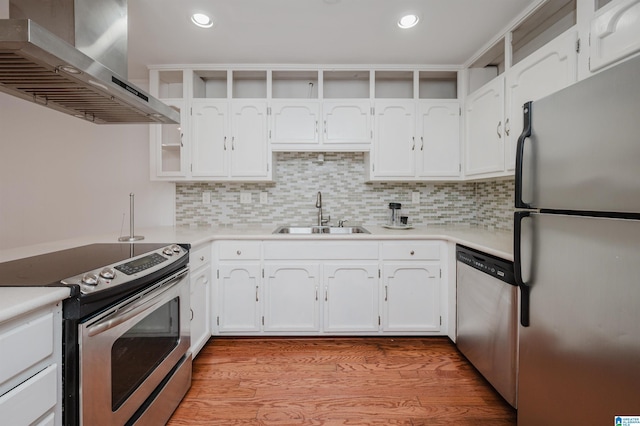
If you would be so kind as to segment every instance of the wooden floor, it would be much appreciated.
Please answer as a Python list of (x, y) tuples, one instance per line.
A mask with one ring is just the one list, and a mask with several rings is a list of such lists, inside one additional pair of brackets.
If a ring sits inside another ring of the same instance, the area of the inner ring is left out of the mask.
[(516, 425), (515, 411), (497, 394), (446, 338), (388, 338), (215, 338), (210, 340), (194, 361), (192, 386), (169, 422), (169, 426), (188, 425), (480, 425)]

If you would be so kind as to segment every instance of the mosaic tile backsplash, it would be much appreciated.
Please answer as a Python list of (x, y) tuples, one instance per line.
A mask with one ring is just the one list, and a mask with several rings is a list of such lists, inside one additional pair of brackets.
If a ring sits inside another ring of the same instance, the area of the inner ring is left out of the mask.
[[(317, 222), (316, 193), (322, 191), (323, 213), (331, 217), (331, 224), (337, 224), (339, 220), (348, 220), (347, 224), (378, 225), (385, 224), (389, 214), (388, 203), (401, 202), (403, 214), (409, 217), (409, 222), (418, 225), (435, 225), (468, 224), (481, 226), (491, 230), (512, 230), (513, 179), (484, 182), (444, 183), (365, 183), (365, 162), (363, 153), (325, 153), (323, 162), (318, 161), (318, 153), (276, 153), (274, 160), (274, 183), (176, 183), (176, 224), (180, 226), (220, 226), (239, 227), (245, 225), (312, 225)], [(240, 204), (240, 192), (250, 192), (252, 200), (249, 204)], [(203, 205), (202, 192), (211, 192), (211, 204)], [(411, 203), (413, 192), (420, 192), (420, 203)], [(260, 204), (260, 195), (266, 191), (268, 200), (266, 204)]]

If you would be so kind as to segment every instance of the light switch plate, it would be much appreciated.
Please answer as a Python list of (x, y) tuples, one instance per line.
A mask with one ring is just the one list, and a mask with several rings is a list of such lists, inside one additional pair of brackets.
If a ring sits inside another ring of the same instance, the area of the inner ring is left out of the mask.
[(261, 192), (260, 195), (260, 204), (267, 204), (268, 202), (268, 193), (266, 192)]
[(240, 192), (240, 203), (243, 204), (247, 204), (252, 202), (252, 196), (251, 192)]
[(420, 202), (420, 192), (412, 192), (412, 204), (419, 204)]
[(206, 191), (208, 192), (202, 192), (202, 201), (203, 205), (206, 205), (211, 204), (211, 192)]

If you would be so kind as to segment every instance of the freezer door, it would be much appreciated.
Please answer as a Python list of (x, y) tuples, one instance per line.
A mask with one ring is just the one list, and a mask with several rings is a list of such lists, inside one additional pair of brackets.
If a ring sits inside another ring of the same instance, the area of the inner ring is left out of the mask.
[[(640, 56), (584, 80), (543, 99), (533, 102), (529, 111), (525, 107), (525, 134), (529, 118), (531, 126), (531, 136), (519, 140), (518, 155), (522, 166), (516, 169), (516, 207), (601, 212), (640, 213), (640, 82)], [(522, 194), (522, 203), (517, 202), (520, 185)]]
[(611, 425), (615, 415), (640, 415), (640, 221), (543, 214), (533, 214), (524, 218), (522, 223), (523, 279), (530, 287), (530, 325), (520, 328), (518, 397), (518, 426), (591, 425)]

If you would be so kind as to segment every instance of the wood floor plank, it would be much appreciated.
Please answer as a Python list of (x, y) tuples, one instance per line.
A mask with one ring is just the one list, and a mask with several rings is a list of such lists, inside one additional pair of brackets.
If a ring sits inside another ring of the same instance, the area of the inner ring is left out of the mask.
[(465, 359), (447, 338), (346, 338), (212, 338), (194, 361), (192, 386), (169, 422), (169, 426), (234, 425), (313, 425), (328, 426), (367, 425), (515, 425), (515, 412)]

